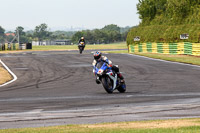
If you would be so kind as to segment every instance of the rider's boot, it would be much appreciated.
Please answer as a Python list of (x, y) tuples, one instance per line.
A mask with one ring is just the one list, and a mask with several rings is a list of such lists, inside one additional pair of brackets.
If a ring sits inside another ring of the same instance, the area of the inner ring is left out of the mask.
[(98, 84), (102, 83), (101, 82), (98, 76), (96, 78), (96, 83)]
[(117, 74), (120, 79), (120, 82), (123, 83), (124, 83), (124, 78), (120, 72), (118, 73)]

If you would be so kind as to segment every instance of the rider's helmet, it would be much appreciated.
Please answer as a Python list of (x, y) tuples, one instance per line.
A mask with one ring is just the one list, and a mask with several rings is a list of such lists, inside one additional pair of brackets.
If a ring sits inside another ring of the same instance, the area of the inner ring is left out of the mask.
[(94, 54), (94, 58), (97, 62), (98, 61), (101, 59), (101, 52), (100, 51), (96, 51)]
[(81, 37), (81, 39), (84, 39), (84, 37)]

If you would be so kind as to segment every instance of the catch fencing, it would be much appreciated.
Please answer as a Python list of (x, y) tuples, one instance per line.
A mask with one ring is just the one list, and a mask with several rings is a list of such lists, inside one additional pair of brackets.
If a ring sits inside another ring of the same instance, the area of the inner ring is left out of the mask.
[(178, 54), (191, 55), (200, 56), (200, 43), (195, 43), (185, 42), (183, 43), (141, 43), (137, 44), (129, 45), (129, 53), (135, 53), (139, 52), (146, 53), (152, 53), (169, 54)]

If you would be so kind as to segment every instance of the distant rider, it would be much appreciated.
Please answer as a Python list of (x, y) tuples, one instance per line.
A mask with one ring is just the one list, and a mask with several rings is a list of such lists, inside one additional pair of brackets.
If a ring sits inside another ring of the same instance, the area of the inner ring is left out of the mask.
[(95, 74), (96, 78), (96, 83), (99, 84), (100, 84), (100, 82), (99, 78), (95, 73), (95, 69), (97, 64), (102, 61), (106, 62), (108, 65), (108, 66), (112, 68), (112, 70), (116, 72), (121, 81), (122, 84), (124, 81), (124, 79), (122, 75), (119, 71), (119, 68), (115, 66), (113, 66), (111, 61), (109, 60), (108, 59), (106, 56), (102, 56), (102, 53), (100, 51), (96, 51), (94, 54), (94, 59), (92, 64), (93, 66), (93, 73)]
[[(80, 45), (83, 41), (84, 44), (83, 46), (83, 50), (84, 50), (86, 42), (85, 41), (84, 37), (81, 37), (80, 41), (79, 39), (79, 43)], [(77, 46), (80, 47), (80, 46), (81, 45)]]

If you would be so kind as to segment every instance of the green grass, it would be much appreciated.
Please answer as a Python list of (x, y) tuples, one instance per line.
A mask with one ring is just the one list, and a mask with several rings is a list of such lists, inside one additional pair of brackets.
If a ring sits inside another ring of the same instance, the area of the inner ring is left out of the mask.
[[(122, 42), (120, 43), (106, 44), (90, 45), (86, 45), (85, 50), (101, 49), (127, 49), (127, 45), (126, 42)], [(50, 45), (46, 46), (33, 46), (33, 49), (31, 50), (45, 50), (43, 51), (50, 50), (78, 50), (78, 49), (77, 45), (55, 45), (49, 46)]]
[[(164, 60), (178, 62), (189, 64), (198, 65), (200, 65), (200, 57), (196, 56), (186, 55), (175, 55), (165, 54), (161, 54), (145, 53), (134, 53), (135, 55), (139, 55), (152, 58)], [(101, 51), (104, 53), (128, 53), (128, 50), (119, 50), (117, 51)]]
[(101, 51), (104, 53), (128, 53), (128, 50), (118, 50), (116, 51)]
[(136, 53), (134, 54), (139, 55), (153, 58), (165, 60), (170, 61), (185, 63), (190, 64), (196, 65), (200, 65), (200, 57), (187, 55), (176, 55), (160, 54), (144, 53)]
[(111, 123), (102, 124), (86, 125), (73, 125), (59, 126), (49, 127), (33, 128), (13, 129), (8, 129), (0, 130), (0, 133), (199, 133), (200, 131), (200, 127), (199, 118), (195, 118), (197, 119), (183, 119), (175, 120), (177, 119), (171, 120), (161, 120), (132, 122)]

